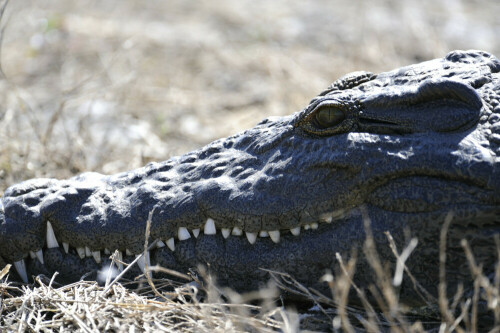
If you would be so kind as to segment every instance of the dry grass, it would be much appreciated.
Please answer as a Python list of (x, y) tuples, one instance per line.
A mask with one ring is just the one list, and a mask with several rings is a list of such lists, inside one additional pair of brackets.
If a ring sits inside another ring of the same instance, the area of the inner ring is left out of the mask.
[[(351, 0), (305, 2), (287, 0), (200, 1), (81, 1), (77, 2), (20, 0), (9, 3), (1, 23), (0, 101), (0, 193), (12, 184), (34, 177), (68, 177), (83, 171), (113, 173), (139, 167), (152, 160), (162, 160), (198, 147), (210, 141), (252, 126), (264, 117), (298, 111), (317, 93), (339, 76), (354, 70), (382, 71), (423, 60), (442, 56), (452, 49), (483, 49), (500, 56), (500, 3), (495, 0), (472, 1), (456, 0), (371, 1)], [(431, 329), (442, 331), (473, 331), (478, 324), (476, 315), (481, 300), (486, 303), (498, 332), (499, 312), (498, 306), (499, 268), (489, 280), (469, 255), (474, 281), (472, 296), (459, 291), (449, 302), (443, 295), (436, 301), (420, 290), (430, 303), (426, 309), (408, 311), (397, 302), (397, 282), (411, 248), (401, 252), (396, 276), (387, 275), (381, 258), (376, 257), (368, 240), (366, 253), (373, 256), (375, 283), (366, 290), (378, 296), (373, 306), (366, 301), (360, 310), (347, 305), (348, 290), (353, 287), (361, 297), (366, 291), (352, 284), (354, 261), (345, 263), (338, 257), (343, 274), (335, 278), (326, 275), (332, 290), (331, 298), (304, 289), (287, 276), (279, 276), (278, 283), (289, 282), (282, 286), (304, 294), (318, 305), (311, 310), (294, 311), (270, 289), (259, 294), (238, 295), (210, 284), (177, 286), (173, 294), (155, 280), (155, 288), (145, 282), (136, 290), (116, 282), (109, 288), (85, 281), (69, 286), (56, 286), (41, 278), (32, 286), (1, 283), (0, 331), (103, 331), (160, 330), (181, 331), (269, 331), (279, 329), (289, 332), (305, 329), (350, 331), (354, 329), (408, 331)]]
[(24, 287), (20, 290), (13, 287), (6, 289), (11, 292), (22, 293), (22, 297), (14, 297), (4, 300), (1, 328), (11, 331), (71, 331), (96, 332), (129, 331), (134, 328), (139, 331), (198, 332), (228, 331), (245, 332), (251, 328), (256, 331), (269, 332), (282, 326), (283, 322), (274, 318), (281, 318), (282, 314), (289, 315), (283, 309), (232, 303), (228, 304), (222, 300), (213, 299), (209, 302), (198, 302), (195, 289), (189, 286), (178, 288), (166, 297), (152, 297), (147, 292), (128, 289), (121, 284), (114, 284), (107, 293), (94, 282), (81, 282), (56, 288), (37, 280), (37, 287)]

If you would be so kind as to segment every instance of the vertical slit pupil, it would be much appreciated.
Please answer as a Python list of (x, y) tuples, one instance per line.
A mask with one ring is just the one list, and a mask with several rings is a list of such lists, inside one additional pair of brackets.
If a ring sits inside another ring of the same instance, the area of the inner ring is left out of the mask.
[(316, 115), (316, 119), (319, 125), (324, 128), (331, 127), (339, 124), (345, 119), (345, 115), (343, 111), (338, 108), (330, 106), (321, 108)]

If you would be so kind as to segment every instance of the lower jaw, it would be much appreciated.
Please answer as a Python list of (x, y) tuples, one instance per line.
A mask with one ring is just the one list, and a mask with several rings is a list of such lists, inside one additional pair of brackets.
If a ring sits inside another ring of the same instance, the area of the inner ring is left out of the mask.
[[(279, 243), (275, 243), (268, 237), (258, 237), (254, 244), (250, 244), (245, 236), (224, 238), (220, 233), (209, 235), (200, 234), (197, 238), (192, 238), (176, 243), (175, 251), (171, 251), (168, 247), (156, 248), (149, 251), (149, 265), (156, 265), (183, 273), (203, 265), (215, 276), (221, 285), (226, 285), (240, 291), (255, 289), (269, 280), (269, 273), (262, 269), (285, 272), (308, 284), (317, 283), (327, 270), (331, 269), (335, 261), (335, 253), (350, 250), (358, 234), (354, 232), (352, 237), (341, 237), (335, 230), (335, 223), (330, 224), (320, 224), (319, 228), (312, 230), (303, 230), (299, 236), (282, 235)], [(50, 277), (57, 271), (56, 281), (63, 283), (70, 283), (83, 279), (104, 282), (111, 263), (110, 256), (103, 256), (99, 265), (92, 256), (81, 259), (73, 248), (67, 254), (62, 247), (43, 249), (43, 265), (38, 259), (25, 258), (28, 277), (42, 273)], [(142, 273), (137, 264), (128, 270), (124, 277), (131, 280)], [(136, 259), (136, 255), (128, 255), (124, 253), (123, 262), (129, 263)], [(113, 264), (115, 276), (119, 271), (117, 265)], [(165, 277), (163, 275), (153, 272), (153, 277)]]
[[(359, 251), (365, 240), (365, 234), (362, 216), (358, 212), (328, 223), (319, 223), (318, 227), (303, 229), (298, 237), (289, 232), (282, 232), (279, 242), (275, 242), (269, 237), (257, 237), (255, 243), (251, 244), (245, 235), (224, 237), (219, 230), (213, 235), (199, 234), (197, 238), (193, 237), (175, 243), (175, 251), (166, 246), (149, 250), (150, 266), (156, 265), (185, 274), (201, 265), (207, 267), (221, 285), (229, 286), (239, 291), (254, 290), (269, 280), (270, 276), (266, 269), (290, 274), (301, 283), (316, 288), (326, 284), (319, 281), (326, 272), (333, 272), (337, 264), (336, 254), (349, 255), (354, 248)], [(76, 249), (70, 247), (68, 253), (61, 247), (43, 249), (43, 265), (37, 258), (25, 258), (28, 277), (42, 273), (50, 277), (57, 271), (56, 281), (63, 283), (70, 283), (80, 280), (84, 275), (86, 280), (105, 281), (111, 262), (108, 255), (101, 255), (101, 262), (97, 263), (91, 255), (81, 258)], [(403, 225), (396, 218), (389, 223), (384, 223), (379, 230), (374, 230), (378, 239), (386, 240), (384, 230), (391, 230), (402, 235)], [(124, 278), (132, 279), (142, 273), (138, 265), (129, 269)], [(129, 263), (136, 259), (136, 255), (132, 254), (127, 255), (123, 250), (123, 262)], [(162, 275), (153, 273), (153, 277), (162, 277)], [(357, 271), (363, 271), (363, 266)]]
[[(250, 244), (245, 236), (231, 236), (226, 239), (219, 231), (214, 235), (200, 234), (197, 239), (193, 237), (176, 243), (175, 251), (171, 251), (168, 247), (156, 248), (150, 251), (150, 264), (159, 266), (182, 273), (186, 273), (202, 264), (216, 277), (219, 284), (231, 287), (238, 291), (253, 290), (258, 288), (269, 280), (270, 276), (264, 269), (288, 273), (304, 285), (323, 290), (326, 286), (324, 282), (320, 282), (322, 276), (329, 271), (334, 273), (337, 266), (336, 254), (340, 253), (346, 261), (352, 250), (357, 249), (360, 259), (365, 238), (364, 222), (360, 214), (353, 214), (348, 218), (336, 220), (329, 224), (323, 223), (316, 229), (303, 230), (299, 236), (294, 236), (290, 233), (282, 233), (279, 243), (275, 243), (268, 237), (258, 237), (254, 244)], [(401, 252), (409, 235), (407, 231), (412, 230), (411, 237), (419, 237), (419, 243), (416, 250), (407, 261), (418, 281), (434, 281), (432, 277), (438, 277), (439, 235), (444, 218), (449, 211), (430, 213), (423, 219), (420, 214), (417, 220), (413, 214), (388, 212), (370, 207), (368, 214), (372, 219), (372, 231), (381, 260), (394, 262), (395, 258), (389, 248), (385, 232), (389, 230), (397, 243), (397, 249)], [(104, 255), (100, 264), (96, 263), (92, 256), (81, 259), (73, 248), (66, 254), (62, 247), (44, 249), (44, 265), (36, 259), (26, 258), (26, 264), (29, 276), (42, 273), (50, 277), (57, 271), (56, 281), (68, 283), (80, 280), (86, 274), (85, 280), (106, 280), (105, 273), (111, 262)], [(475, 236), (476, 242), (480, 235), (482, 243), (489, 241), (494, 250), (493, 235), (500, 232), (498, 225), (498, 209), (493, 207), (493, 211), (483, 216), (456, 215), (449, 232), (448, 245), (457, 247), (462, 255), (460, 241), (472, 225), (477, 226), (469, 231), (477, 233), (477, 227), (483, 232)], [(366, 286), (372, 283), (374, 275), (367, 263), (358, 261), (356, 268), (355, 281), (360, 286)], [(136, 264), (124, 278), (132, 279), (142, 273)], [(132, 262), (135, 258), (135, 254), (123, 257), (124, 262)], [(486, 255), (481, 262), (490, 260), (494, 256), (483, 250)], [(161, 274), (153, 273), (153, 277), (163, 278)], [(460, 263), (467, 266), (466, 260)], [(452, 271), (447, 275), (453, 277)]]

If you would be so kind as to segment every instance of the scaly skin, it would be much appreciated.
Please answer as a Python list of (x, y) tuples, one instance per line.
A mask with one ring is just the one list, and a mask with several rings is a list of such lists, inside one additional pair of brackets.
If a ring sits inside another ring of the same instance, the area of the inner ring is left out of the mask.
[[(150, 262), (183, 272), (206, 263), (221, 283), (241, 291), (256, 288), (270, 278), (263, 268), (286, 272), (308, 286), (323, 290), (327, 287), (320, 279), (326, 270), (336, 271), (335, 253), (346, 255), (363, 244), (365, 237), (361, 210), (371, 218), (371, 227), (381, 258), (393, 262), (384, 232), (389, 230), (401, 250), (411, 236), (419, 238), (419, 245), (406, 263), (419, 282), (434, 295), (437, 291), (439, 234), (446, 214), (451, 211), (454, 217), (448, 237), (448, 276), (450, 289), (469, 279), (469, 270), (459, 243), (462, 238), (469, 240), (478, 261), (491, 271), (496, 260), (493, 238), (500, 230), (500, 63), (494, 56), (478, 51), (455, 51), (443, 58), (375, 75), (364, 72), (353, 73), (340, 79), (317, 97), (302, 111), (289, 116), (266, 119), (253, 128), (234, 136), (216, 141), (200, 149), (162, 163), (151, 163), (140, 169), (110, 176), (90, 172), (67, 180), (33, 179), (6, 189), (0, 212), (0, 262), (15, 263), (23, 280), (39, 273), (50, 274), (58, 270), (60, 281), (75, 281), (88, 272), (95, 272), (110, 263), (102, 251), (118, 249), (125, 257), (143, 252), (146, 219), (153, 209), (150, 241), (162, 240), (150, 254)], [(373, 276), (361, 255), (354, 280), (362, 287), (372, 282)], [(409, 303), (420, 303), (405, 278), (400, 299)]]

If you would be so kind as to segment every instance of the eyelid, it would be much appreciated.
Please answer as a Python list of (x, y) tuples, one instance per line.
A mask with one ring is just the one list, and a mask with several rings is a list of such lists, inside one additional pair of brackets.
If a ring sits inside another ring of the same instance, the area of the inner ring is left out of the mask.
[[(304, 131), (310, 134), (320, 136), (327, 136), (349, 132), (355, 125), (355, 116), (352, 115), (351, 106), (352, 102), (348, 103), (341, 101), (329, 98), (317, 101), (306, 110), (305, 111), (306, 115), (297, 123), (297, 126), (301, 127)], [(325, 107), (332, 107), (337, 108), (344, 112), (346, 117), (342, 122), (335, 126), (324, 128), (319, 128), (315, 122), (315, 118), (318, 111)], [(354, 104), (356, 109), (360, 109), (360, 104), (355, 102)]]
[(303, 118), (302, 122), (310, 121), (311, 119), (315, 117), (316, 113), (321, 109), (325, 107), (332, 107), (337, 108), (341, 110), (346, 114), (347, 114), (346, 106), (343, 104), (333, 100), (323, 100), (316, 104), (306, 117)]

